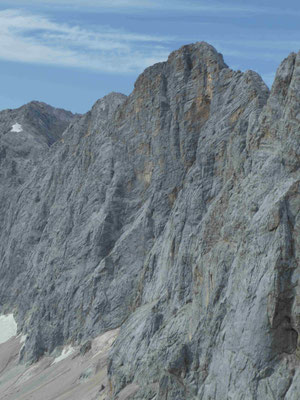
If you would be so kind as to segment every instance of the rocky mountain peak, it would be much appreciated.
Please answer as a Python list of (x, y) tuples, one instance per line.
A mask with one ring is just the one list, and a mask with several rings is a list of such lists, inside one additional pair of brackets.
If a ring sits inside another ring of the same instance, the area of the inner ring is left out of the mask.
[(91, 112), (93, 116), (95, 116), (97, 120), (95, 126), (99, 126), (102, 125), (110, 119), (113, 115), (119, 106), (124, 103), (127, 98), (127, 96), (121, 93), (112, 92), (97, 101), (92, 108)]
[(12, 138), (16, 136), (15, 141), (21, 140), (26, 137), (26, 142), (31, 141), (37, 145), (35, 146), (41, 146), (45, 145), (49, 146), (59, 139), (64, 131), (76, 116), (70, 112), (52, 107), (42, 102), (33, 101), (15, 110), (5, 110), (0, 112), (0, 119), (1, 133), (5, 135), (12, 131), (13, 124), (17, 124), (21, 126), (19, 129), (22, 135), (10, 135), (8, 137)]
[[(221, 55), (208, 43), (200, 42), (181, 47), (170, 55), (167, 61), (148, 68), (138, 77), (133, 91), (128, 97), (118, 93), (112, 93), (97, 101), (89, 113), (74, 118), (66, 112), (54, 110), (43, 104), (34, 102), (18, 110), (7, 110), (0, 113), (0, 128), (3, 150), (1, 154), (1, 184), (10, 190), (2, 191), (0, 244), (0, 309), (2, 313), (14, 313), (18, 332), (27, 336), (19, 356), (22, 362), (43, 362), (45, 356), (56, 358), (60, 348), (64, 357), (76, 350), (86, 360), (98, 353), (91, 346), (100, 334), (116, 337), (109, 354), (106, 383), (100, 395), (113, 399), (222, 400), (226, 398), (238, 399), (293, 400), (299, 398), (299, 308), (300, 206), (299, 185), (300, 73), (299, 54), (292, 53), (279, 67), (271, 93), (256, 71), (233, 71), (225, 64)], [(17, 165), (15, 154), (5, 141), (12, 137), (20, 141)], [(28, 144), (39, 143), (43, 157), (23, 151)], [(93, 368), (81, 375), (88, 379), (101, 368), (91, 361)], [(63, 124), (71, 122), (61, 138)], [(43, 141), (36, 140), (38, 132), (43, 132)], [(86, 394), (90, 400), (97, 394)], [(50, 147), (50, 138), (57, 141)]]
[(207, 67), (216, 65), (217, 64), (220, 69), (224, 68), (228, 68), (224, 61), (222, 54), (218, 53), (216, 49), (211, 45), (203, 41), (194, 43), (182, 46), (180, 49), (174, 51), (170, 54), (168, 58), (168, 62), (172, 64), (176, 58), (178, 63), (181, 57), (182, 58), (189, 60), (191, 68), (198, 63), (206, 63)]
[(178, 83), (182, 81), (186, 83), (189, 79), (193, 80), (197, 83), (197, 78), (201, 77), (203, 84), (207, 86), (207, 90), (208, 96), (211, 96), (212, 86), (218, 78), (218, 74), (220, 70), (227, 67), (223, 60), (223, 56), (216, 51), (214, 47), (204, 42), (196, 42), (198, 43), (183, 46), (178, 50), (171, 53), (166, 62), (159, 63), (146, 69), (139, 77), (135, 84), (135, 91), (140, 92), (145, 95), (147, 92), (150, 96), (152, 92), (151, 87), (155, 88), (158, 84), (162, 88), (165, 84), (166, 77), (175, 79)]

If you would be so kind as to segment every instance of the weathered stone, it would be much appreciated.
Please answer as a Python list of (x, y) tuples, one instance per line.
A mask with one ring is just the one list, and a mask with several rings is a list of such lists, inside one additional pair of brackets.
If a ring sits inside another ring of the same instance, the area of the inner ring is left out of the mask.
[[(31, 165), (20, 184), (15, 186), (2, 212), (0, 305), (3, 311), (14, 311), (20, 330), (27, 335), (22, 361), (33, 361), (66, 343), (84, 343), (105, 331), (120, 327), (120, 332), (111, 352), (108, 368), (110, 397), (117, 400), (118, 394), (129, 399), (215, 399), (296, 399), (298, 395), (300, 311), (299, 261), (300, 243), (299, 141), (300, 119), (300, 53), (290, 55), (279, 67), (271, 93), (255, 71), (236, 72), (228, 68), (220, 54), (210, 45), (202, 42), (183, 47), (170, 55), (168, 61), (149, 68), (139, 77), (130, 96), (113, 93), (98, 101), (90, 112), (74, 119), (59, 139), (49, 148), (43, 145), (42, 158), (26, 153), (23, 158)], [(18, 173), (0, 178), (4, 185), (11, 185)]]

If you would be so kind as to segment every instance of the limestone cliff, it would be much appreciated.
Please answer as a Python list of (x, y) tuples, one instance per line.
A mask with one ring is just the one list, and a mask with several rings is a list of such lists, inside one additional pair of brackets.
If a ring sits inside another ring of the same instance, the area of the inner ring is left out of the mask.
[[(300, 395), (300, 346), (298, 339), (300, 328), (300, 287), (299, 283), (300, 221), (300, 53), (291, 55), (280, 64), (271, 93), (257, 73), (230, 70), (213, 46), (201, 42), (185, 46), (171, 54), (167, 61), (148, 68), (138, 79), (130, 96), (113, 93), (98, 101), (89, 113), (82, 116), (51, 112), (51, 123), (26, 123), (18, 110), (0, 113), (1, 145), (1, 171), (1, 188), (11, 188), (0, 206), (1, 219), (0, 312), (14, 312), (19, 332), (28, 335), (20, 357), (22, 362), (32, 362), (66, 344), (79, 345), (98, 335), (116, 328), (120, 329), (108, 359), (109, 398), (186, 400), (298, 399)], [(17, 156), (22, 169), (13, 168)]]

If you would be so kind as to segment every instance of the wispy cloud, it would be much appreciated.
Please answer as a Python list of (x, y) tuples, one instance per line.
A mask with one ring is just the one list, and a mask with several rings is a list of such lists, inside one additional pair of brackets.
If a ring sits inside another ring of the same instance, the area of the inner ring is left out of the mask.
[(169, 50), (166, 46), (173, 38), (139, 34), (113, 29), (108, 26), (100, 26), (88, 28), (56, 22), (42, 15), (35, 14), (22, 11), (9, 9), (0, 11), (0, 59), (12, 61), (62, 66), (86, 68), (103, 72), (122, 73), (138, 72), (146, 67), (167, 57)]
[[(286, 7), (263, 6), (263, 5), (256, 6), (249, 3), (239, 4), (233, 1), (231, 2), (191, 0), (112, 0), (42, 0), (9, 0), (10, 7), (19, 6), (23, 6), (27, 7), (31, 5), (42, 7), (71, 8), (78, 8), (86, 12), (94, 10), (98, 10), (102, 12), (114, 12), (121, 13), (134, 11), (143, 13), (153, 9), (153, 11), (164, 10), (170, 12), (174, 11), (185, 12), (195, 12), (203, 14), (227, 16), (232, 17), (235, 15), (263, 14), (272, 15), (300, 15), (295, 9)], [(3, 3), (9, 4), (4, 0)]]
[(300, 48), (300, 41), (295, 40), (291, 40), (290, 35), (284, 40), (246, 40), (248, 39), (242, 40), (237, 39), (235, 40), (215, 40), (211, 41), (214, 46), (226, 57), (233, 57), (242, 60), (257, 60), (272, 61), (278, 64), (292, 51), (297, 52)]

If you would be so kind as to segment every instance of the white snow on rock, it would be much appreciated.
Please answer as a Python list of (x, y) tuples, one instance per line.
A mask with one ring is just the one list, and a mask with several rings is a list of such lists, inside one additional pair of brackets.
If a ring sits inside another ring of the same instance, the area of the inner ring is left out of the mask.
[(0, 318), (0, 344), (4, 343), (13, 337), (16, 336), (17, 330), (17, 325), (15, 320), (13, 314), (9, 314), (7, 315), (1, 315)]
[(18, 124), (20, 123), (15, 123), (12, 127), (11, 132), (22, 132), (23, 130), (22, 125)]
[(57, 363), (67, 358), (75, 352), (75, 350), (72, 346), (68, 346), (64, 348), (60, 356), (54, 359), (53, 364)]
[(20, 341), (21, 344), (24, 344), (26, 340), (27, 336), (28, 335), (22, 335)]

